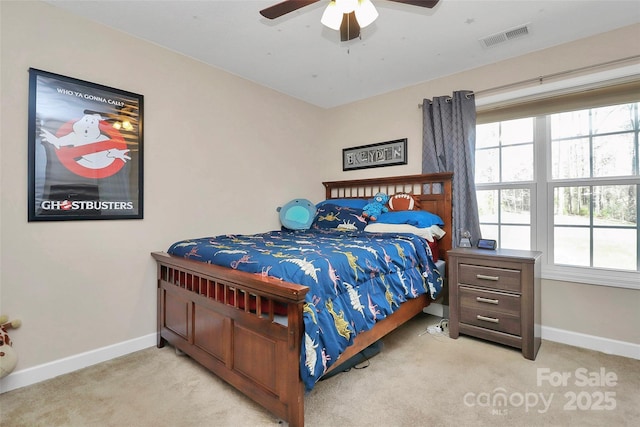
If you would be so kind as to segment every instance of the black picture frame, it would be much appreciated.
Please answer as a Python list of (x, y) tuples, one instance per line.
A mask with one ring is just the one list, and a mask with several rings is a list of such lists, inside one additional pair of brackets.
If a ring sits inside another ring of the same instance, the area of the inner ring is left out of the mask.
[(343, 171), (387, 166), (407, 164), (407, 138), (343, 149), (342, 151)]
[(28, 158), (28, 221), (99, 220), (143, 219), (143, 96), (138, 94), (29, 67)]

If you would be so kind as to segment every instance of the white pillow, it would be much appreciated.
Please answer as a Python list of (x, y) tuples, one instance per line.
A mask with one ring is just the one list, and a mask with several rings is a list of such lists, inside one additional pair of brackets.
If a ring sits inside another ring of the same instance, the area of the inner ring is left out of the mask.
[(389, 224), (385, 223), (371, 222), (363, 230), (367, 232), (386, 233), (411, 233), (419, 236), (431, 242), (435, 239), (439, 239), (443, 237), (445, 233), (438, 225), (434, 225), (424, 228), (420, 228), (407, 224)]
[(434, 237), (439, 240), (440, 239), (447, 233), (441, 228), (437, 225), (436, 226), (435, 224), (428, 228), (431, 230), (431, 231)]

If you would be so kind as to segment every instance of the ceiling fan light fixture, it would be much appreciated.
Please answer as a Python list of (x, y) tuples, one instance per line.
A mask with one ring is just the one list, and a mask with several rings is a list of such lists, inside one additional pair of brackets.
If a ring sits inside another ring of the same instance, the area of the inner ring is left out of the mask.
[(363, 28), (369, 25), (375, 21), (379, 15), (376, 9), (370, 0), (358, 0), (358, 6), (355, 10), (356, 19), (361, 28)]
[(347, 14), (355, 11), (359, 6), (359, 0), (334, 0), (336, 3), (341, 9), (344, 14)]
[(378, 12), (370, 0), (332, 0), (326, 8), (321, 19), (322, 24), (334, 30), (340, 30), (341, 25), (345, 15), (355, 12), (355, 17), (360, 28), (363, 28), (371, 24), (378, 16)]
[(356, 38), (360, 36), (360, 28), (354, 11), (343, 15), (343, 21), (340, 27), (340, 35), (341, 41), (348, 41)]
[(343, 13), (342, 8), (338, 6), (335, 0), (330, 2), (326, 8), (322, 16), (321, 21), (322, 24), (334, 30), (339, 30), (343, 19)]

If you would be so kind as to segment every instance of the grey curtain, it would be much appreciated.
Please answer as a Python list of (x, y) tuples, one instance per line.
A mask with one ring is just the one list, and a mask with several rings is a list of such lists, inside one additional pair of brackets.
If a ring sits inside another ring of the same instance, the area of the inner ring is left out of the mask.
[(474, 95), (472, 91), (456, 91), (450, 96), (433, 97), (433, 100), (423, 99), (423, 145), (422, 168), (423, 173), (453, 172), (453, 193), (452, 197), (453, 215), (453, 246), (457, 247), (463, 230), (469, 231), (474, 245), (481, 236), (476, 195), (475, 180), (475, 142), (476, 112)]

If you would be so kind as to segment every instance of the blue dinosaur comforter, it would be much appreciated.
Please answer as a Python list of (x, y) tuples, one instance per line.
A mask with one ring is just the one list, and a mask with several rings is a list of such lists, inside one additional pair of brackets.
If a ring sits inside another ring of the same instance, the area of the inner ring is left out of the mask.
[(353, 341), (356, 334), (371, 329), (376, 321), (383, 319), (396, 310), (402, 302), (426, 293), (434, 300), (442, 289), (442, 279), (430, 255), (430, 249), (425, 239), (409, 233), (388, 234), (357, 231), (304, 230), (300, 231), (276, 231), (252, 235), (225, 235), (186, 240), (174, 243), (167, 252), (171, 254), (253, 273), (264, 274), (309, 287), (303, 313), (305, 331), (301, 350), (300, 373), (307, 390), (311, 389), (324, 373)]

